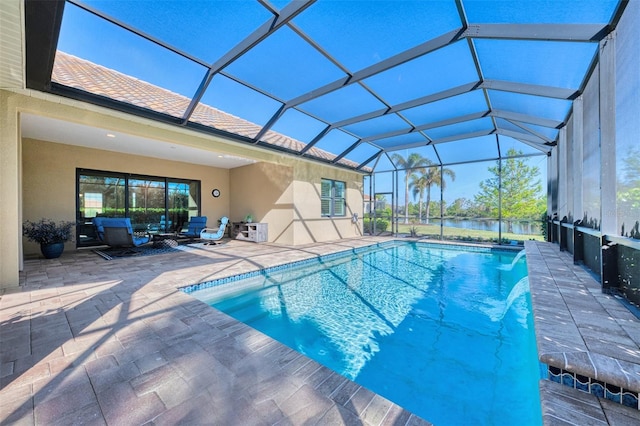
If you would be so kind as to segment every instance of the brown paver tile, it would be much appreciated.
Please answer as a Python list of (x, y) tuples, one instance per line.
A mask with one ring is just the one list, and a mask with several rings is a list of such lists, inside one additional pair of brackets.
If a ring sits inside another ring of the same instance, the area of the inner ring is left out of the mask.
[(369, 390), (363, 387), (360, 387), (345, 404), (343, 404), (346, 408), (350, 410), (359, 416), (362, 416), (373, 400), (376, 395)]
[(139, 369), (141, 373), (145, 373), (167, 364), (167, 361), (163, 355), (159, 352), (154, 352), (134, 361), (134, 362)]
[(159, 397), (155, 393), (151, 392), (138, 397), (128, 382), (120, 382), (97, 394), (99, 404), (105, 419), (108, 424), (121, 425), (126, 425), (143, 424), (152, 420), (165, 411), (165, 407)]
[(322, 425), (334, 425), (357, 426), (361, 426), (363, 420), (350, 411), (343, 407), (339, 405), (334, 405), (320, 418), (318, 420), (317, 424)]
[(102, 414), (99, 404), (96, 401), (80, 408), (64, 414), (63, 416), (56, 418), (46, 424), (56, 426), (79, 425), (93, 425), (91, 426), (107, 425)]
[(354, 395), (360, 388), (360, 385), (354, 382), (348, 381), (350, 382), (345, 383), (338, 388), (332, 393), (331, 392), (330, 398), (338, 404), (345, 406), (349, 405), (351, 399)]
[(155, 391), (162, 401), (165, 406), (169, 409), (174, 407), (192, 398), (193, 394), (193, 390), (190, 384), (180, 377), (178, 376), (173, 378), (168, 377), (162, 380), (164, 381), (155, 389)]
[(391, 406), (387, 413), (385, 417), (380, 424), (382, 426), (390, 426), (403, 425), (407, 424), (412, 414), (404, 410), (397, 406)]
[[(294, 247), (240, 242), (199, 250), (197, 254), (158, 255), (142, 267), (137, 259), (120, 259), (109, 262), (87, 251), (67, 252), (57, 261), (27, 260), (21, 277), (24, 287), (4, 293), (0, 299), (0, 423), (31, 424), (50, 417), (50, 424), (88, 423), (93, 424), (296, 424), (425, 425), (430, 424), (373, 393), (181, 292), (176, 292), (177, 287), (232, 274), (360, 246), (383, 240), (375, 237)], [(578, 273), (570, 260), (551, 245), (535, 244), (535, 252), (526, 256), (534, 274), (529, 278), (533, 296), (540, 302), (535, 310), (536, 329), (541, 358), (551, 364), (605, 375), (617, 368), (624, 383), (632, 388), (640, 383), (640, 370), (635, 360), (640, 331), (637, 320), (608, 295), (602, 295), (589, 274)], [(619, 405), (614, 406), (582, 392), (579, 398), (567, 398), (565, 386), (549, 392), (553, 400), (545, 399), (545, 422), (559, 425), (567, 401), (598, 408), (609, 424), (624, 424), (636, 414)], [(616, 346), (627, 355), (617, 357), (600, 351)], [(605, 324), (592, 318), (600, 313), (615, 320)], [(62, 399), (66, 389), (74, 397)], [(600, 421), (596, 410), (590, 418)], [(578, 324), (571, 317), (574, 308)]]
[[(599, 283), (581, 267), (574, 265), (570, 253), (560, 252), (558, 247), (548, 243), (526, 242), (526, 247), (539, 357), (542, 362), (567, 372), (589, 377), (613, 385), (640, 392), (640, 347), (634, 338), (640, 330), (640, 321), (613, 296), (603, 292)], [(544, 379), (540, 384), (544, 423), (549, 425), (564, 424), (572, 425), (597, 424), (624, 425), (637, 423), (628, 419), (640, 414), (637, 408), (633, 409)], [(613, 403), (615, 410), (610, 412)]]
[(182, 403), (168, 409), (161, 413), (153, 419), (152, 424), (159, 426), (171, 426), (179, 424), (188, 425), (223, 425), (219, 422), (218, 411), (215, 401), (212, 402), (210, 397), (204, 393), (191, 399), (186, 400)]
[(380, 424), (386, 416), (390, 409), (392, 404), (390, 401), (375, 394), (372, 400), (363, 412), (362, 418), (368, 423), (375, 425)]
[(87, 376), (78, 370), (78, 373), (72, 373), (65, 376), (59, 375), (36, 392), (34, 396), (35, 419), (37, 424), (48, 424), (52, 423), (58, 419), (69, 416), (74, 412), (82, 410), (87, 406), (97, 406), (97, 399), (89, 380)]
[(319, 419), (323, 417), (328, 410), (335, 406), (330, 399), (323, 396), (308, 385), (305, 384), (299, 389), (289, 398), (280, 404), (280, 408), (293, 424), (315, 424)]

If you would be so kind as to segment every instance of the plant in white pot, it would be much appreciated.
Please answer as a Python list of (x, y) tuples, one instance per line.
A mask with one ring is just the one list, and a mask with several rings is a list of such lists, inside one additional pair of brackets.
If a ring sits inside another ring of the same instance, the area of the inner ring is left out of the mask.
[(25, 221), (23, 225), (23, 234), (31, 241), (40, 244), (41, 251), (45, 258), (50, 259), (59, 257), (62, 253), (64, 249), (64, 243), (70, 239), (72, 235), (73, 222), (62, 221), (57, 223), (52, 220), (44, 218), (37, 222)]

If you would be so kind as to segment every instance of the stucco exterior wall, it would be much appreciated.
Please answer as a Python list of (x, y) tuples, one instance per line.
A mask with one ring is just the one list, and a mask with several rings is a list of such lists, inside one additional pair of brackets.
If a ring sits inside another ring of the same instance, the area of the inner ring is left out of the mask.
[[(75, 168), (81, 168), (179, 178), (197, 179), (201, 181), (202, 214), (207, 215), (214, 224), (221, 215), (228, 215), (232, 221), (242, 220), (250, 212), (255, 220), (269, 223), (269, 240), (280, 244), (298, 244), (359, 236), (362, 229), (362, 174), (228, 140), (220, 136), (205, 135), (186, 129), (156, 122), (49, 94), (25, 90), (0, 90), (0, 178), (0, 288), (18, 287), (24, 247), (25, 254), (36, 254), (40, 248), (22, 238), (21, 227), (24, 220), (36, 220), (45, 217), (55, 220), (75, 220)], [(230, 170), (70, 145), (22, 138), (20, 121), (21, 113), (33, 114), (171, 143), (178, 149), (184, 146), (251, 159), (255, 164)], [(347, 215), (342, 218), (321, 218), (320, 213), (320, 184), (322, 177), (347, 182)], [(221, 196), (215, 199), (210, 193), (215, 187), (221, 190)], [(352, 213), (358, 213), (359, 221), (355, 225), (351, 220)], [(75, 242), (69, 242), (66, 249), (73, 250)]]
[[(302, 166), (294, 169), (294, 244), (304, 244), (361, 236), (362, 232), (363, 200), (362, 191), (362, 176), (356, 173), (333, 168), (323, 168), (310, 164), (306, 167)], [(323, 178), (346, 182), (346, 215), (342, 217), (334, 217), (330, 218), (321, 216), (321, 182)], [(354, 223), (351, 218), (355, 212), (358, 216), (358, 220)]]
[(254, 222), (268, 223), (268, 242), (272, 242), (289, 245), (294, 243), (293, 230), (293, 204), (294, 200), (293, 187), (293, 167), (281, 164), (263, 163), (257, 163), (230, 170), (231, 211), (230, 220), (234, 222), (243, 221), (248, 214), (252, 215)]
[[(229, 170), (139, 156), (127, 155), (108, 151), (92, 149), (63, 144), (26, 139), (22, 143), (23, 165), (23, 197), (24, 219), (36, 221), (43, 217), (55, 220), (75, 221), (76, 195), (76, 169), (80, 168), (155, 176), (200, 180), (202, 193), (201, 214), (208, 217), (210, 225), (217, 226), (217, 220), (221, 217), (229, 214)], [(39, 253), (39, 246), (24, 239), (25, 255)], [(221, 196), (214, 199), (210, 194), (212, 188), (220, 188)], [(70, 249), (75, 248), (75, 241), (69, 241), (65, 248)]]
[[(230, 171), (231, 205), (231, 221), (242, 221), (248, 213), (253, 215), (253, 221), (269, 223), (269, 242), (296, 245), (362, 236), (362, 212), (363, 208), (362, 185), (362, 178), (360, 174), (306, 162), (298, 162), (291, 165), (282, 164), (260, 163), (237, 168)], [(347, 201), (346, 216), (330, 218), (321, 216), (321, 182), (323, 178), (344, 181), (347, 185)], [(358, 213), (358, 221), (354, 223), (352, 217), (354, 213)]]

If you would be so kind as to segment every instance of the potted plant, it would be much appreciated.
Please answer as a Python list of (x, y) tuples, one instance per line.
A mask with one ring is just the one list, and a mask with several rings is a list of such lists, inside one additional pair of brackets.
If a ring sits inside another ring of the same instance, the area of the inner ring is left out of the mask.
[(64, 248), (64, 243), (70, 239), (72, 234), (72, 228), (75, 222), (62, 221), (58, 223), (52, 220), (44, 218), (37, 222), (25, 221), (23, 225), (23, 234), (31, 241), (40, 244), (41, 251), (45, 258), (50, 259), (59, 257), (62, 253)]

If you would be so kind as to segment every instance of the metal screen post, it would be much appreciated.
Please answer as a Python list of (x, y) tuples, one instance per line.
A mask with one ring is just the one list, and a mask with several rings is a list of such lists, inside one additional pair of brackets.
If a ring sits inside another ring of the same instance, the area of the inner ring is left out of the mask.
[(610, 292), (614, 289), (618, 289), (620, 284), (619, 279), (619, 275), (617, 263), (618, 254), (617, 245), (616, 243), (606, 243), (605, 238), (602, 238), (601, 255), (601, 276), (602, 292)]
[(584, 233), (580, 230), (578, 225), (582, 222), (577, 220), (574, 224), (573, 233), (573, 256), (574, 264), (582, 263), (584, 259)]
[(615, 77), (615, 35), (613, 32), (600, 42), (599, 57), (599, 85), (600, 143), (601, 156), (600, 179), (600, 202), (601, 210), (600, 229), (603, 234), (618, 235), (617, 218), (616, 167), (616, 148)]
[(397, 213), (395, 203), (396, 205), (398, 199), (397, 195), (399, 190), (398, 185), (398, 172), (397, 167), (393, 173), (392, 183), (393, 187), (392, 194), (391, 230), (393, 236), (398, 236), (398, 224), (399, 218), (396, 217)]
[(440, 183), (441, 181), (440, 188), (440, 241), (444, 240), (444, 216), (443, 218), (444, 212), (443, 189), (444, 175), (443, 170), (443, 166), (441, 163), (440, 168)]
[(498, 161), (498, 183), (499, 185), (498, 198), (498, 244), (502, 244), (502, 157)]

